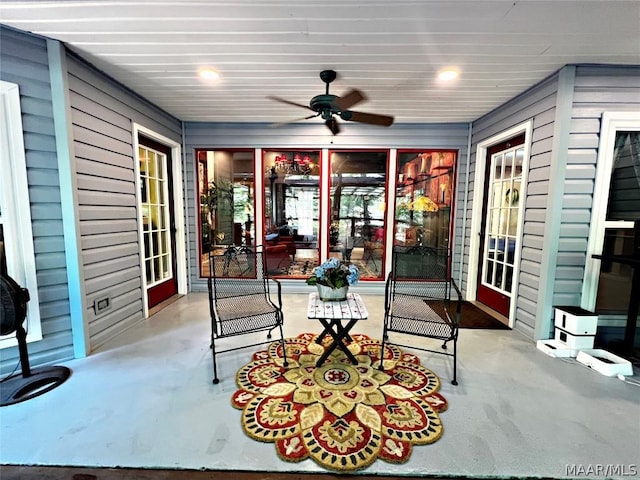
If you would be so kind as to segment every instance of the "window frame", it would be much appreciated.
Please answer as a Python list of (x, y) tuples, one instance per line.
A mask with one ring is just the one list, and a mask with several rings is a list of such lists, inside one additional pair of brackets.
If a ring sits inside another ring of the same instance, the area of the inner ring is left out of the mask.
[[(0, 200), (3, 212), (7, 212), (2, 225), (9, 225), (11, 229), (5, 229), (5, 249), (8, 274), (20, 285), (29, 290), (30, 298), (25, 325), (27, 332), (27, 343), (42, 340), (42, 332), (35, 257), (25, 151), (19, 88), (17, 84), (0, 80), (0, 112), (3, 118), (3, 125), (0, 129), (0, 143), (1, 147), (0, 166), (3, 174), (0, 178)], [(16, 346), (17, 340), (14, 333), (0, 337), (0, 349)]]
[(631, 221), (606, 221), (614, 157), (614, 150), (617, 131), (640, 131), (640, 112), (604, 112), (602, 116), (596, 168), (596, 172), (591, 213), (591, 218), (583, 283), (581, 307), (592, 312), (595, 308), (600, 274), (601, 260), (593, 258), (593, 255), (600, 255), (604, 247), (605, 230), (610, 229), (633, 229), (635, 224)]

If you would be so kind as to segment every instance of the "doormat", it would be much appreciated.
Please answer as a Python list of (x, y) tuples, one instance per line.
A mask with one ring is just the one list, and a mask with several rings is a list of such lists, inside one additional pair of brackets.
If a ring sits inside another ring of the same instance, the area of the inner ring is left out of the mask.
[(233, 406), (242, 411), (241, 418), (244, 432), (255, 440), (274, 443), (278, 456), (285, 461), (298, 462), (310, 458), (326, 469), (345, 472), (358, 470), (369, 466), (377, 459), (392, 463), (403, 463), (409, 460), (414, 446), (432, 443), (441, 437), (443, 429), (439, 414), (447, 409), (447, 401), (439, 392), (440, 380), (432, 371), (422, 366), (418, 357), (404, 352), (397, 346), (385, 344), (383, 371), (379, 370), (380, 341), (361, 334), (353, 334), (349, 349), (358, 360), (358, 365), (351, 365), (343, 351), (336, 349), (322, 366), (316, 368), (316, 363), (330, 342), (328, 337), (320, 345), (315, 342), (317, 334), (306, 333), (285, 340), (288, 367), (283, 367), (281, 342), (271, 343), (267, 349), (254, 354), (251, 361), (236, 373), (237, 390), (230, 399)]
[[(468, 301), (463, 301), (461, 311), (461, 318), (459, 328), (472, 329), (496, 329), (509, 330), (510, 328), (500, 321)], [(451, 310), (455, 312), (455, 302), (452, 302)]]

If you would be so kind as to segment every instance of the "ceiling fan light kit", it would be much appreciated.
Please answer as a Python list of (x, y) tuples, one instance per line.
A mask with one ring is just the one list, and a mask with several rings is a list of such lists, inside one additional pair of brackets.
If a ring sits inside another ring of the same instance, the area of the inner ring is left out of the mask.
[(336, 135), (340, 133), (340, 127), (338, 123), (335, 118), (331, 117), (325, 121), (325, 125), (329, 128), (333, 135)]
[[(333, 70), (324, 70), (320, 72), (320, 78), (326, 85), (325, 93), (313, 97), (310, 101), (308, 106), (294, 102), (275, 96), (269, 96), (270, 99), (286, 104), (310, 110), (316, 113), (298, 120), (304, 120), (320, 116), (324, 120), (327, 127), (333, 135), (337, 135), (341, 130), (338, 122), (335, 116), (339, 116), (341, 120), (387, 127), (393, 125), (394, 117), (386, 115), (354, 111), (350, 110), (350, 108), (368, 99), (364, 93), (356, 89), (352, 89), (341, 97), (329, 93), (330, 84), (336, 79), (337, 73)], [(298, 121), (294, 120), (291, 122), (287, 122), (275, 124), (275, 126), (279, 126)]]

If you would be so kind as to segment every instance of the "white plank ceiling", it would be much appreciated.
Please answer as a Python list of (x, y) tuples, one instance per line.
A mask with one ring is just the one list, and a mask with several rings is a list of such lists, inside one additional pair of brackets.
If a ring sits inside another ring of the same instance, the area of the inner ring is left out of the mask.
[[(62, 41), (95, 66), (183, 121), (244, 122), (282, 122), (311, 113), (301, 108), (267, 99), (272, 94), (307, 106), (310, 99), (326, 90), (318, 72), (329, 68), (338, 71), (338, 78), (331, 86), (331, 93), (341, 95), (352, 87), (364, 91), (369, 98), (353, 110), (392, 115), (397, 123), (470, 122), (529, 88), (566, 64), (640, 64), (640, 0), (611, 0), (476, 0), (472, 1), (390, 0), (308, 0), (72, 1), (0, 1), (0, 23)], [(458, 69), (460, 78), (447, 84), (436, 79), (437, 72), (447, 66)], [(221, 74), (217, 82), (205, 82), (196, 75), (202, 67), (213, 67)]]

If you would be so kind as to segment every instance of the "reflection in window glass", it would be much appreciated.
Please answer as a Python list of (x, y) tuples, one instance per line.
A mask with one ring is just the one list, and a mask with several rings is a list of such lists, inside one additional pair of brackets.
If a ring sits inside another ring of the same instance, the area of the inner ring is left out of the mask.
[(329, 228), (329, 255), (357, 264), (362, 278), (381, 279), (383, 275), (385, 240), (384, 231), (387, 158), (387, 151), (341, 151), (331, 153), (331, 188), (330, 192), (331, 210), (331, 222)]
[[(603, 259), (601, 265), (596, 303), (596, 313), (627, 313), (631, 292), (633, 269), (630, 265), (618, 262), (609, 261)], [(612, 256), (626, 256), (631, 257), (634, 253), (634, 229), (607, 229), (605, 233), (603, 257)]]
[(442, 268), (447, 269), (450, 244), (451, 207), (453, 198), (454, 176), (454, 168), (456, 161), (456, 153), (451, 151), (436, 151), (406, 152), (398, 151), (394, 244), (394, 248), (414, 249), (412, 248), (428, 249), (438, 256)]
[(456, 154), (450, 151), (428, 151), (419, 153), (411, 152), (398, 152), (398, 181), (396, 191), (396, 220), (394, 245), (411, 247), (416, 246), (433, 248), (448, 253), (450, 229), (453, 179)]
[(621, 131), (616, 133), (615, 147), (606, 220), (633, 221), (640, 218), (640, 132)]
[(617, 256), (630, 257), (634, 255), (634, 236), (633, 221), (640, 218), (640, 131), (617, 131), (615, 141), (606, 220), (628, 222), (628, 228), (605, 228), (604, 244), (602, 254), (604, 258), (601, 264), (595, 310), (600, 314), (626, 314), (631, 296), (630, 289), (633, 269), (630, 265), (606, 260), (606, 256)]
[(320, 151), (302, 151), (278, 150), (264, 152), (265, 190), (264, 221), (264, 241), (268, 274), (276, 276), (286, 276), (296, 278), (305, 278), (309, 276), (313, 268), (318, 265), (318, 250), (320, 195), (319, 187)]
[[(203, 149), (195, 151), (198, 190), (199, 226), (200, 235), (201, 277), (209, 276), (209, 254), (233, 254), (242, 252), (242, 248), (251, 248), (255, 243), (255, 221), (254, 204), (255, 200), (254, 167), (254, 157), (253, 150), (211, 150)], [(234, 260), (240, 257), (234, 256)]]
[[(7, 274), (7, 269), (6, 256), (4, 244), (5, 240), (4, 239), (4, 228), (1, 222), (0, 225), (0, 270), (3, 274)], [(2, 215), (0, 211), (0, 218), (2, 218)]]

